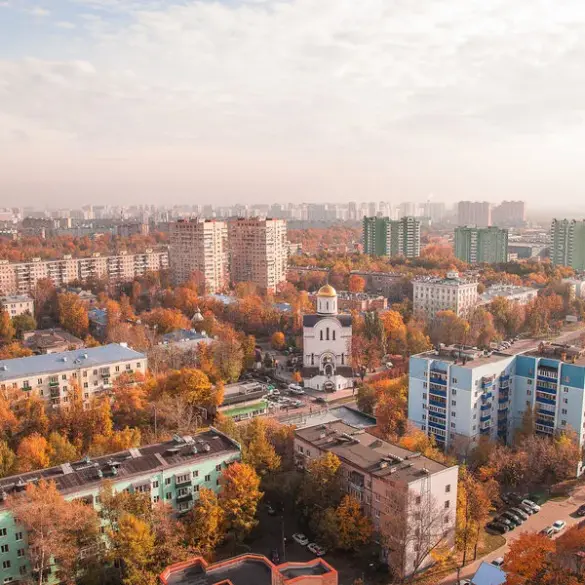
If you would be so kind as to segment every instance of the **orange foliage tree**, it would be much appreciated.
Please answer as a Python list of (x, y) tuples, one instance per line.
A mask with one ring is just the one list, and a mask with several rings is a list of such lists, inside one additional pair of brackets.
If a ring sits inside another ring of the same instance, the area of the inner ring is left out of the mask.
[(365, 279), (360, 276), (356, 274), (354, 274), (349, 277), (349, 282), (348, 287), (350, 292), (355, 293), (362, 293), (365, 289), (366, 283)]
[(80, 300), (78, 296), (73, 293), (63, 293), (58, 295), (57, 299), (59, 322), (63, 328), (75, 336), (83, 338), (87, 334), (89, 326), (88, 310), (85, 304)]

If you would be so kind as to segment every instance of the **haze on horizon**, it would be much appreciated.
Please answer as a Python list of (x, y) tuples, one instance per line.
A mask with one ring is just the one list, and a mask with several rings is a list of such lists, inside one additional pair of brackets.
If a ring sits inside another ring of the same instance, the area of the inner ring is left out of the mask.
[(83, 203), (209, 203), (364, 200), (423, 201), (431, 191), (439, 201), (525, 199), (531, 207), (561, 205), (574, 211), (585, 206), (581, 192), (585, 171), (585, 3), (573, 0), (560, 3), (553, 0), (286, 0), (0, 0), (0, 205), (74, 206)]

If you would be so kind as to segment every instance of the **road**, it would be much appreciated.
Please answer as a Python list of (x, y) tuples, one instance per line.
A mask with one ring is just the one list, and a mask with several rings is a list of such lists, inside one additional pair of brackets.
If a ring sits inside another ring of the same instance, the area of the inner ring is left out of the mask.
[[(537, 532), (549, 526), (557, 520), (564, 520), (568, 527), (578, 523), (583, 520), (572, 515), (579, 506), (585, 503), (585, 486), (582, 486), (567, 500), (560, 502), (549, 501), (542, 506), (540, 512), (532, 516), (519, 527), (506, 535), (506, 544), (498, 549), (462, 569), (460, 574), (460, 578), (471, 578), (475, 573), (482, 561), (490, 562), (496, 558), (505, 556), (509, 549), (510, 544), (520, 536), (523, 532)], [(457, 576), (454, 572), (439, 583), (446, 585), (457, 585)]]

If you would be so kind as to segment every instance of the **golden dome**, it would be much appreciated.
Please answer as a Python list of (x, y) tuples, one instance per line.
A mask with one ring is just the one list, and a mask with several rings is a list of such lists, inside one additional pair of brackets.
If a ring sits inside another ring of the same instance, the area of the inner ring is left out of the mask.
[(327, 284), (320, 288), (320, 289), (317, 294), (318, 297), (334, 297), (337, 295), (336, 291), (331, 285)]

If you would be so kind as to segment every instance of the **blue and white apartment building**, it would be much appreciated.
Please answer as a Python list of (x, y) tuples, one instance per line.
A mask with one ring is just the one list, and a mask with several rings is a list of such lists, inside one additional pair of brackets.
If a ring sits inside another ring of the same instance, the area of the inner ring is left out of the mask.
[(533, 409), (535, 414), (535, 427), (538, 434), (551, 435), (558, 431), (574, 429), (582, 446), (585, 434), (585, 351), (572, 346), (549, 343), (542, 343), (521, 353), (489, 352), (462, 346), (449, 346), (410, 357), (409, 401), (408, 412), (410, 421), (436, 439), (438, 445), (463, 453), (474, 446), (482, 435), (509, 443), (528, 409)]

